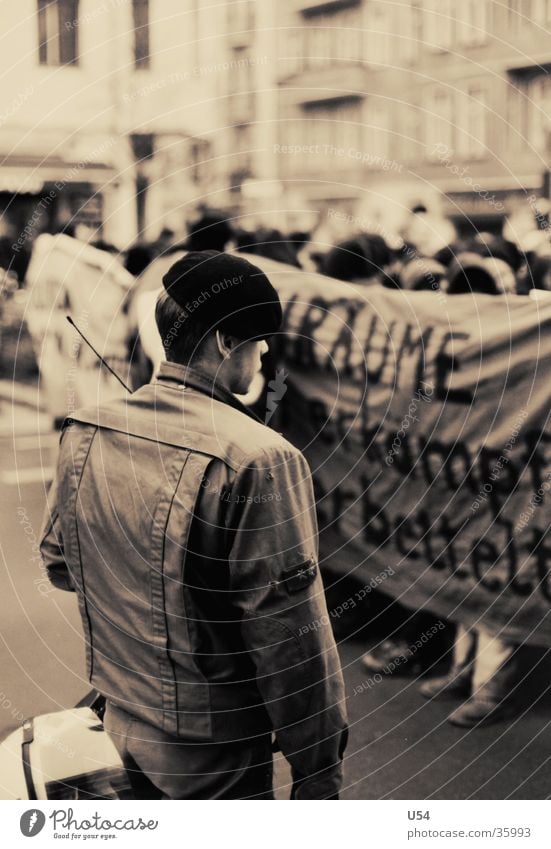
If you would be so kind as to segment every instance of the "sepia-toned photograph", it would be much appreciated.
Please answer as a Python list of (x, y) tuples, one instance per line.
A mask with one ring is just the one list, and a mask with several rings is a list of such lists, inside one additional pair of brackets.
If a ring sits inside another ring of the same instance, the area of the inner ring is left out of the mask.
[[(17, 837), (118, 837), (123, 809), (127, 831), (142, 830), (141, 841), (164, 840), (157, 800), (400, 801), (402, 840), (534, 838), (526, 808), (504, 804), (551, 799), (551, 2), (535, 0), (0, 0), (0, 800), (27, 800), (14, 819)], [(488, 833), (453, 834), (430, 803), (501, 801)]]

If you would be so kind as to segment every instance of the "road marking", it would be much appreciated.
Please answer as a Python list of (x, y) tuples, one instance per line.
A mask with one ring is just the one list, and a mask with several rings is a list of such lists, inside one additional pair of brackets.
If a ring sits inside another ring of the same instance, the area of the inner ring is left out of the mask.
[(12, 485), (26, 484), (40, 482), (49, 482), (53, 479), (54, 473), (54, 467), (44, 466), (38, 466), (29, 468), (9, 470), (0, 473), (0, 481), (5, 484)]

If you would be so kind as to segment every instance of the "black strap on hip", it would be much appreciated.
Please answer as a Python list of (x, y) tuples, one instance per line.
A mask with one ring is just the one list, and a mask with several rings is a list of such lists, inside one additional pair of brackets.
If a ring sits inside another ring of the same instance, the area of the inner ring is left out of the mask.
[(23, 734), (22, 751), (22, 760), (24, 776), (29, 800), (37, 800), (36, 790), (33, 778), (30, 757), (30, 747), (34, 739), (34, 720), (31, 718), (24, 722), (22, 729)]

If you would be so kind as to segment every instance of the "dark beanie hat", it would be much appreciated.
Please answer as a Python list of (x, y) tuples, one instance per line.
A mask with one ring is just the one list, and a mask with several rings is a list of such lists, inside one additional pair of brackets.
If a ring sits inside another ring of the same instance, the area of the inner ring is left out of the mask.
[(282, 311), (279, 295), (262, 270), (242, 257), (211, 250), (190, 252), (173, 264), (163, 277), (164, 288), (190, 318), (195, 316), (212, 329), (219, 329), (232, 334), (241, 340), (266, 338), (281, 329)]

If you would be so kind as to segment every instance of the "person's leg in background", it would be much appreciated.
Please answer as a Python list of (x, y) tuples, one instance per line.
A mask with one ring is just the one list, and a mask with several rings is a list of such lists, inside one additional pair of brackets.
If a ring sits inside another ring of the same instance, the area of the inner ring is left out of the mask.
[(471, 691), (474, 664), (477, 647), (477, 631), (458, 624), (454, 642), (452, 666), (446, 675), (424, 681), (419, 687), (419, 692), (426, 698), (437, 698), (443, 696), (468, 696)]
[(482, 625), (476, 628), (478, 633), (477, 646), (473, 672), (471, 697), (449, 716), (450, 723), (465, 727), (496, 722), (510, 717), (518, 711), (512, 693), (521, 676), (521, 659), (523, 655), (522, 648), (517, 643), (507, 642), (487, 631)]
[(159, 729), (131, 716), (108, 701), (104, 721), (104, 725), (120, 755), (135, 793), (140, 793), (135, 798), (190, 799), (273, 799), (273, 769), (271, 735), (267, 734), (255, 739), (220, 743), (191, 743), (166, 734)]

